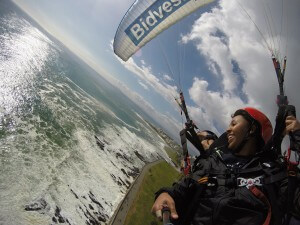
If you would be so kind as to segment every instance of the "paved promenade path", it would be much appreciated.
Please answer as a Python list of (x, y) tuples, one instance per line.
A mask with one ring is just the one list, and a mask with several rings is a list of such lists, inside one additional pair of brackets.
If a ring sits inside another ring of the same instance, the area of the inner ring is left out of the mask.
[[(147, 164), (144, 166), (141, 172), (134, 182), (132, 184), (128, 191), (123, 200), (119, 205), (119, 206), (115, 212), (109, 224), (112, 225), (123, 225), (125, 221), (126, 217), (127, 214), (133, 201), (134, 200), (137, 193), (147, 171), (153, 166), (164, 161), (165, 160), (157, 160), (157, 161)], [(149, 208), (149, 212), (150, 214), (150, 210)]]

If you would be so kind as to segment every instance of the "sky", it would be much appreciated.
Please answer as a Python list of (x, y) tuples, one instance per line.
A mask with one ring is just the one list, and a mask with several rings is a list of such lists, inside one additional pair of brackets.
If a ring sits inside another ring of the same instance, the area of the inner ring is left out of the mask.
[(102, 76), (118, 88), (164, 128), (170, 135), (179, 137), (178, 133), (183, 127), (184, 119), (181, 115), (180, 110), (174, 99), (178, 95), (179, 89), (183, 91), (190, 116), (200, 129), (208, 129), (220, 134), (225, 131), (235, 110), (247, 106), (256, 107), (269, 117), (273, 125), (277, 111), (276, 96), (279, 92), (276, 74), (271, 59), (271, 49), (275, 49), (274, 53), (281, 59), (287, 55), (287, 66), (285, 78), (285, 90), (291, 104), (295, 105), (296, 109), (300, 109), (300, 101), (298, 91), (300, 80), (298, 67), (300, 51), (300, 31), (299, 27), (300, 15), (300, 0), (220, 0), (201, 8), (170, 28), (148, 43), (125, 63), (114, 54), (112, 47), (115, 34), (120, 22), (134, 0), (63, 0), (38, 0), (14, 0), (15, 3), (51, 34), (98, 72)]

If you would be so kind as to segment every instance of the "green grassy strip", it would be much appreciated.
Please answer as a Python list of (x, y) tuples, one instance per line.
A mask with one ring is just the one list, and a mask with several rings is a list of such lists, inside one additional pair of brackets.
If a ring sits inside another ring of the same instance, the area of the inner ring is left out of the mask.
[(162, 162), (154, 166), (146, 173), (136, 197), (128, 213), (125, 221), (125, 225), (158, 225), (162, 223), (153, 216), (150, 211), (152, 206), (154, 202), (154, 193), (159, 189), (164, 186), (171, 186), (174, 181), (178, 180), (182, 175), (166, 162)]
[(173, 162), (175, 163), (176, 167), (179, 167), (180, 165), (181, 157), (179, 153), (170, 147), (166, 146), (165, 145), (164, 149)]

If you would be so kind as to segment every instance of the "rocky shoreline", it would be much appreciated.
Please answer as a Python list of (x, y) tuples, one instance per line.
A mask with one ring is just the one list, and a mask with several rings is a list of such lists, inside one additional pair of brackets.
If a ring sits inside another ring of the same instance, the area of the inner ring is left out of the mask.
[[(90, 190), (87, 195), (80, 195), (73, 189), (67, 184), (70, 194), (74, 197), (75, 202), (77, 202), (76, 207), (77, 212), (84, 218), (85, 224), (90, 225), (98, 225), (109, 224), (110, 216), (105, 213), (105, 209), (101, 203), (102, 201), (106, 205), (113, 206), (102, 198), (100, 202)], [(42, 197), (35, 200), (24, 206), (24, 210), (28, 212), (34, 212), (49, 216), (51, 219), (51, 224), (67, 224), (72, 225), (71, 219), (63, 213), (64, 210), (57, 203), (54, 206), (51, 198), (51, 204), (46, 201), (47, 197)], [(132, 165), (132, 168), (127, 168), (127, 172), (123, 167), (120, 172), (124, 174), (128, 179), (123, 179), (111, 173), (110, 175), (116, 184), (117, 184), (121, 187), (123, 186), (127, 190), (129, 189), (132, 183), (130, 180), (135, 180), (139, 175), (141, 171), (138, 167)], [(105, 146), (110, 144), (105, 141), (101, 141), (95, 134), (95, 140), (97, 145), (101, 151), (106, 151)], [(125, 155), (118, 152), (115, 153), (115, 157), (133, 164), (132, 159)], [(150, 163), (137, 151), (133, 151), (136, 157), (146, 164)], [(111, 161), (112, 165), (115, 166), (113, 162)], [(123, 195), (125, 193), (122, 191)]]

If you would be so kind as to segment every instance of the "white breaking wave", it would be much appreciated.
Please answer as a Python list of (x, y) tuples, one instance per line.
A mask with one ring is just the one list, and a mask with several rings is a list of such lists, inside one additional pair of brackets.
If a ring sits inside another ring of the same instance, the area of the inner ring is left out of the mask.
[[(120, 118), (105, 104), (99, 101), (87, 93), (64, 74), (57, 75), (47, 63), (59, 63), (60, 48), (40, 31), (25, 20), (19, 18), (13, 13), (1, 20), (0, 25), (5, 25), (10, 33), (0, 34), (1, 47), (0, 52), (0, 125), (8, 129), (4, 137), (0, 139), (1, 172), (0, 177), (0, 224), (13, 225), (23, 225), (65, 223), (81, 225), (93, 220), (104, 224), (108, 222), (130, 186), (141, 169), (147, 163), (162, 158), (171, 163), (170, 159), (164, 150), (165, 142), (137, 113), (132, 115), (136, 120), (131, 124)], [(24, 114), (18, 109), (24, 106), (31, 106)], [(27, 104), (34, 99), (37, 103)], [(43, 76), (38, 83), (39, 76)]]

